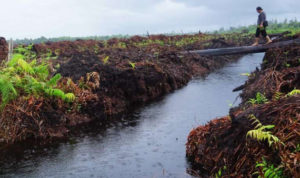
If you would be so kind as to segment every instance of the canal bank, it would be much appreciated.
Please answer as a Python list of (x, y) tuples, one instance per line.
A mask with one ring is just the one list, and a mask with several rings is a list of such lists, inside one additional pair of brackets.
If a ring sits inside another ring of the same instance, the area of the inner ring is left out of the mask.
[(263, 54), (255, 54), (242, 57), (239, 61), (227, 64), (224, 68), (218, 70), (210, 74), (204, 78), (195, 78), (185, 87), (165, 96), (158, 101), (139, 109), (127, 117), (123, 118), (121, 122), (109, 123), (103, 126), (97, 125), (92, 129), (81, 133), (77, 136), (72, 137), (69, 141), (56, 144), (46, 147), (30, 146), (24, 149), (22, 146), (10, 148), (10, 154), (9, 158), (3, 158), (1, 162), (1, 176), (8, 177), (125, 177), (191, 177), (186, 171), (190, 167), (185, 157), (185, 148), (186, 138), (190, 130), (200, 124), (204, 124), (214, 117), (226, 115), (232, 104), (237, 105), (239, 101), (234, 102), (239, 93), (232, 93), (232, 89), (244, 83), (248, 78), (241, 73), (250, 73), (262, 62)]

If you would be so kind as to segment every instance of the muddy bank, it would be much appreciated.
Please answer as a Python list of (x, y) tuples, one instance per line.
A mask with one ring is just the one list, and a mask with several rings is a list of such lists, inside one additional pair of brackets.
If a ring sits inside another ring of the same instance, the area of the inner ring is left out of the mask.
[[(246, 72), (252, 72), (260, 63), (264, 55), (262, 54), (254, 54), (243, 57), (238, 61), (230, 63), (219, 69), (211, 73), (205, 78), (202, 77), (193, 79), (184, 87), (135, 110), (126, 115), (121, 118), (111, 119), (106, 123), (101, 123), (93, 122), (76, 129), (76, 133), (71, 131), (66, 141), (58, 141), (57, 145), (52, 142), (47, 146), (40, 147), (30, 142), (26, 141), (24, 145), (16, 144), (10, 146), (9, 151), (4, 153), (6, 157), (0, 157), (0, 176), (9, 177), (68, 177), (76, 174), (77, 177), (111, 177), (191, 177), (185, 172), (188, 166), (185, 156), (185, 149), (186, 137), (190, 130), (200, 122), (204, 123), (210, 120), (213, 115), (223, 115), (227, 113), (229, 108), (227, 100), (220, 100), (220, 98), (226, 98), (230, 100), (236, 98), (238, 94), (232, 92), (232, 88), (246, 81), (247, 77), (239, 74)], [(218, 92), (221, 87), (223, 92)]]
[[(24, 140), (29, 138), (40, 139), (63, 137), (67, 135), (70, 129), (75, 126), (95, 120), (102, 122), (109, 120), (112, 117), (118, 117), (125, 113), (130, 109), (155, 99), (167, 93), (169, 93), (187, 84), (190, 79), (194, 76), (203, 76), (227, 63), (237, 60), (241, 56), (206, 57), (202, 57), (195, 55), (177, 55), (178, 51), (189, 49), (213, 48), (246, 44), (250, 43), (250, 39), (236, 40), (238, 43), (230, 38), (213, 39), (202, 34), (197, 35), (168, 37), (164, 36), (136, 37), (129, 39), (114, 39), (107, 41), (80, 40), (73, 42), (59, 42), (34, 45), (32, 49), (37, 55), (38, 59), (45, 58), (48, 60), (52, 75), (59, 73), (65, 77), (59, 83), (59, 87), (66, 92), (71, 92), (75, 94), (77, 98), (76, 102), (71, 104), (67, 104), (58, 99), (48, 98), (21, 98), (17, 99), (7, 106), (2, 113), (0, 122), (2, 128), (0, 133), (1, 141), (10, 143), (16, 141)], [(72, 83), (68, 78), (72, 79)]]
[(5, 38), (1, 37), (0, 38), (0, 62), (6, 59), (6, 58), (8, 54), (8, 46), (6, 41)]
[[(256, 162), (262, 162), (263, 158), (267, 161), (269, 166), (279, 167), (280, 173), (288, 177), (299, 177), (300, 167), (299, 168), (300, 158), (299, 146), (300, 140), (300, 98), (299, 94), (291, 94), (290, 92), (300, 88), (300, 47), (291, 47), (293, 46), (282, 49), (273, 49), (268, 51), (265, 56), (261, 66), (261, 70), (257, 70), (250, 75), (248, 81), (242, 86), (243, 90), (241, 95), (242, 101), (239, 107), (232, 108), (228, 116), (210, 121), (208, 124), (196, 128), (190, 132), (186, 146), (186, 153), (198, 175), (205, 177), (216, 175), (219, 171), (223, 177), (252, 177), (254, 172), (258, 171), (258, 175), (264, 175), (265, 170), (256, 166)], [(250, 118), (255, 118), (259, 120), (262, 125), (274, 125), (275, 127), (270, 130), (272, 134), (280, 139), (284, 144), (274, 144), (270, 147), (267, 141), (257, 141), (256, 139), (246, 138), (247, 131), (255, 129), (255, 125)], [(262, 94), (266, 98), (257, 97), (258, 92)], [(255, 103), (248, 102), (256, 98)]]
[[(178, 57), (175, 51), (162, 50), (158, 58), (149, 56), (148, 57), (146, 52), (136, 50), (138, 51), (131, 50), (130, 54), (119, 51), (112, 55), (119, 55), (114, 57), (113, 57), (109, 64), (103, 64), (100, 57), (82, 54), (72, 58), (69, 62), (62, 64), (58, 72), (67, 77), (70, 77), (76, 80), (90, 72), (98, 72), (100, 75), (100, 88), (96, 90), (97, 96), (99, 98), (97, 103), (94, 102), (88, 103), (86, 111), (93, 117), (103, 119), (107, 117), (124, 113), (131, 107), (148, 102), (163, 95), (171, 92), (187, 84), (190, 79), (194, 76), (199, 75), (203, 76), (208, 73), (220, 67), (229, 62), (237, 60), (239, 56), (231, 57), (202, 58), (198, 56), (186, 56)], [(129, 60), (135, 64), (134, 68), (129, 64)], [(83, 66), (79, 68), (76, 66)], [(121, 57), (122, 59), (117, 59)]]

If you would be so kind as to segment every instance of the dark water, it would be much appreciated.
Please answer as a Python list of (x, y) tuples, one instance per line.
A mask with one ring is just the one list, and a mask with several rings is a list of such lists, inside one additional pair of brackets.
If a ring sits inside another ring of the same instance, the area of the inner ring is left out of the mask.
[[(239, 93), (233, 93), (232, 89), (244, 83), (247, 77), (239, 74), (253, 71), (259, 64), (262, 60), (264, 53), (244, 56), (239, 62), (231, 64), (211, 74), (204, 79), (195, 79), (189, 83), (186, 87), (166, 96), (161, 100), (144, 107), (140, 109), (127, 118), (123, 118), (122, 121), (95, 128), (88, 132), (83, 133), (66, 143), (60, 143), (50, 147), (42, 148), (28, 148), (24, 150), (18, 150), (17, 156), (11, 155), (12, 159), (7, 160), (8, 163), (0, 166), (0, 174), (5, 177), (191, 177), (186, 172), (186, 168), (189, 166), (185, 157), (185, 145), (188, 135), (192, 128), (196, 127), (200, 124), (204, 124), (213, 118), (227, 115), (231, 104), (234, 102)], [(238, 104), (240, 100), (237, 100), (234, 105)], [(14, 154), (13, 150), (10, 154)], [(6, 161), (2, 159), (2, 163)]]

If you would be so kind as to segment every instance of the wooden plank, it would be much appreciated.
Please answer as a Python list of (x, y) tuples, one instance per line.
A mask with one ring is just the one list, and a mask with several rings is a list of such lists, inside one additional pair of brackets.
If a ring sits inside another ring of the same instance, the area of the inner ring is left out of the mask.
[(8, 52), (7, 61), (10, 61), (12, 59), (13, 55), (13, 40), (11, 39), (10, 38)]
[(180, 53), (183, 54), (197, 54), (205, 56), (214, 56), (225, 55), (242, 54), (253, 53), (266, 52), (268, 49), (273, 48), (279, 48), (288, 46), (293, 45), (300, 45), (300, 39), (296, 39), (294, 40), (282, 41), (265, 45), (253, 46), (249, 46), (233, 47), (225, 48), (209, 49), (201, 50), (185, 51)]

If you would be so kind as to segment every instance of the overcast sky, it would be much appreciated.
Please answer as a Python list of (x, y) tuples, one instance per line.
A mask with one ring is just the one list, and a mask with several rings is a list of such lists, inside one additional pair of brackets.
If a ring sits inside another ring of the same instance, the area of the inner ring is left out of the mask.
[(36, 38), (42, 36), (48, 37), (69, 36), (82, 36), (101, 35), (124, 34), (144, 34), (148, 31), (152, 33), (187, 32), (205, 31), (218, 29), (221, 27), (226, 27), (252, 24), (256, 22), (257, 15), (255, 9), (258, 5), (263, 7), (267, 13), (268, 19), (275, 19), (282, 20), (286, 18), (291, 19), (296, 18), (300, 20), (300, 0), (0, 0), (1, 4), (0, 11), (0, 36), (4, 36), (7, 38)]

